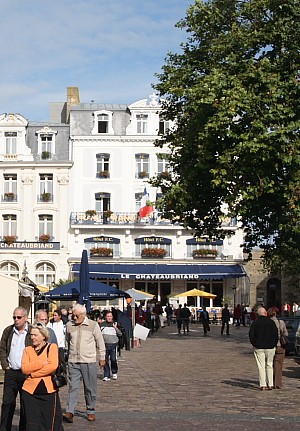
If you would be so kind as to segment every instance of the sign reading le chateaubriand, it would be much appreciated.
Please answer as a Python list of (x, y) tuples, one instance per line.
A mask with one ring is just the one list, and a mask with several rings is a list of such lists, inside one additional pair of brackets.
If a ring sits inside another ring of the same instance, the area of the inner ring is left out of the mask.
[(0, 242), (0, 249), (3, 250), (16, 250), (20, 249), (25, 250), (44, 250), (48, 251), (53, 250), (60, 250), (60, 243), (58, 242), (15, 242), (11, 244), (7, 244), (6, 242)]

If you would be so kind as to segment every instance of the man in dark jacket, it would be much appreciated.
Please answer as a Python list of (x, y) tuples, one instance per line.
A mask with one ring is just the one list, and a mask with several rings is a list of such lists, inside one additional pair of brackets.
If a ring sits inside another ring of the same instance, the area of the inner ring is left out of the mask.
[(230, 317), (230, 313), (228, 309), (228, 305), (227, 302), (224, 306), (224, 307), (222, 310), (222, 320), (221, 335), (223, 335), (223, 332), (226, 324), (226, 334), (229, 335), (229, 327)]
[(251, 324), (249, 334), (250, 341), (254, 348), (254, 355), (257, 363), (259, 375), (260, 390), (273, 389), (273, 361), (278, 340), (278, 330), (275, 322), (268, 317), (265, 308), (261, 307), (257, 311), (258, 318)]
[(184, 333), (185, 334), (189, 332), (189, 325), (191, 313), (185, 302), (183, 309), (182, 307), (180, 311), (180, 316), (182, 320), (183, 329)]
[[(0, 431), (10, 431), (12, 426), (12, 422), (16, 405), (16, 400), (18, 393), (21, 393), (22, 387), (25, 380), (25, 376), (21, 370), (21, 364), (23, 352), (25, 347), (32, 344), (30, 336), (30, 327), (27, 321), (27, 312), (25, 308), (21, 307), (17, 307), (13, 313), (14, 324), (5, 328), (2, 335), (0, 343), (0, 359), (2, 368), (5, 372), (3, 392)], [(19, 427), (19, 431), (24, 431), (26, 425), (22, 407), (21, 405)]]

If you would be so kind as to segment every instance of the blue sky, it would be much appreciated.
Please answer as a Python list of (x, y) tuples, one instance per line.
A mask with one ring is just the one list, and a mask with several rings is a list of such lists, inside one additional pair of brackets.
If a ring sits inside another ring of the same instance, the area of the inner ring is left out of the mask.
[(186, 9), (194, 0), (51, 0), (47, 2), (39, 0), (18, 0), (14, 2), (4, 2), (1, 6), (0, 29), (0, 48), (1, 58), (0, 81), (0, 114), (12, 112), (21, 114), (30, 121), (47, 121), (49, 117), (49, 102), (61, 102), (66, 100), (66, 87), (71, 86), (79, 86), (81, 102), (118, 103), (130, 103), (148, 97), (153, 91), (150, 84), (156, 81), (154, 74), (160, 72), (168, 51), (181, 52), (180, 43), (186, 39), (186, 32), (174, 27), (180, 19), (185, 17)]

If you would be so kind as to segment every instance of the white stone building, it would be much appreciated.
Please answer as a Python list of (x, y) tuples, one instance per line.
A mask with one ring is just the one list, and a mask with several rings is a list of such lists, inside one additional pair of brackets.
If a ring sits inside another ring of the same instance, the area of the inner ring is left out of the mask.
[[(167, 149), (162, 150), (152, 145), (158, 136), (158, 132), (172, 126), (159, 116), (160, 107), (155, 95), (128, 105), (85, 103), (76, 103), (69, 107), (70, 129), (70, 145), (71, 157), (74, 164), (70, 174), (70, 219), (69, 242), (70, 256), (69, 261), (71, 276), (78, 275), (82, 249), (86, 248), (90, 255), (90, 272), (92, 277), (125, 290), (133, 287), (152, 293), (165, 304), (170, 294), (175, 294), (196, 287), (218, 295), (213, 305), (220, 306), (224, 297), (238, 301), (249, 302), (249, 284), (242, 265), (243, 255), (240, 246), (242, 242), (242, 234), (234, 220), (224, 220), (224, 225), (235, 230), (235, 235), (221, 241), (205, 242), (205, 239), (194, 239), (193, 233), (163, 218), (157, 208), (147, 217), (140, 217), (139, 212), (145, 191), (149, 200), (155, 202), (158, 191), (149, 185), (146, 180), (156, 174), (167, 175), (168, 167), (162, 153), (166, 153)], [(206, 256), (194, 251), (198, 249), (212, 250), (211, 255)], [(204, 302), (205, 305), (212, 305), (209, 300)]]

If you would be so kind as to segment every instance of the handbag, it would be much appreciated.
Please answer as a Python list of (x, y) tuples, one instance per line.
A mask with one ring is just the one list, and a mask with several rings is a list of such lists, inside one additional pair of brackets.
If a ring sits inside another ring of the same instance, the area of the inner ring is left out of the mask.
[(285, 348), (286, 344), (288, 344), (289, 343), (288, 336), (287, 336), (283, 334), (281, 334), (280, 337), (280, 341), (281, 347)]
[[(58, 360), (59, 364), (58, 367), (55, 372), (53, 372), (51, 376), (53, 384), (55, 389), (58, 389), (67, 385), (67, 380), (65, 368), (60, 356), (60, 351), (59, 349), (58, 356)], [(47, 351), (47, 357), (49, 352), (50, 346), (51, 344), (48, 344)]]

